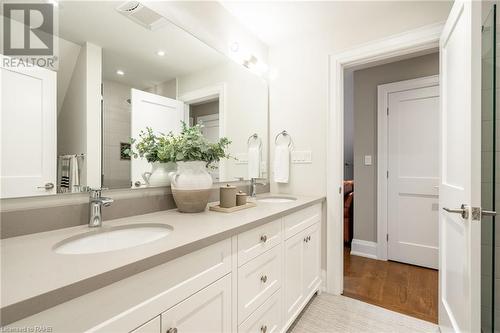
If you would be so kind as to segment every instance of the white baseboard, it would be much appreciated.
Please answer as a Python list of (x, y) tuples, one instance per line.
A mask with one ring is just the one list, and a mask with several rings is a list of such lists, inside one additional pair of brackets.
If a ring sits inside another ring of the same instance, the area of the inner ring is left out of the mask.
[(351, 255), (354, 255), (361, 256), (373, 259), (378, 259), (377, 254), (377, 243), (375, 242), (368, 241), (356, 239), (353, 239), (351, 245)]

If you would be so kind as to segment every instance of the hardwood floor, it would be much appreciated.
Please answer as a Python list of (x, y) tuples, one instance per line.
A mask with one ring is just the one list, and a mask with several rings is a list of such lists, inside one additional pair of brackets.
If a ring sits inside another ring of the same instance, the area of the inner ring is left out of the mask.
[(375, 260), (363, 257), (350, 255), (350, 249), (346, 247), (344, 251), (344, 296), (353, 298), (391, 310), (435, 323), (438, 321), (438, 271), (431, 269), (395, 262)]

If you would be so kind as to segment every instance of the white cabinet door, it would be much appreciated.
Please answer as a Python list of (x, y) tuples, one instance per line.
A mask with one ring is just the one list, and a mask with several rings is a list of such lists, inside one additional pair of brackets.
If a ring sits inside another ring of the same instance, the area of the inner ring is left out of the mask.
[(160, 315), (137, 328), (130, 332), (133, 333), (161, 333), (161, 322)]
[[(19, 69), (1, 67), (0, 82), (1, 110), (0, 114), (1, 134), (1, 186), (1, 198), (33, 196), (55, 194), (56, 188), (56, 134), (56, 73), (50, 70), (41, 68)], [(22, 126), (22, 132), (18, 131)]]
[(303, 262), (304, 248), (304, 233), (301, 232), (285, 241), (284, 290), (284, 316), (286, 328), (290, 322), (294, 320), (300, 309), (305, 298), (304, 291), (304, 266)]
[(317, 288), (320, 281), (320, 244), (321, 240), (320, 231), (320, 224), (316, 223), (304, 231), (303, 241), (304, 251), (303, 257), (304, 263), (304, 293), (306, 297), (310, 296)]
[(176, 331), (184, 333), (213, 333), (230, 332), (231, 328), (231, 275), (229, 274), (202, 290), (191, 296), (165, 312), (161, 315), (162, 329), (162, 333), (171, 333)]

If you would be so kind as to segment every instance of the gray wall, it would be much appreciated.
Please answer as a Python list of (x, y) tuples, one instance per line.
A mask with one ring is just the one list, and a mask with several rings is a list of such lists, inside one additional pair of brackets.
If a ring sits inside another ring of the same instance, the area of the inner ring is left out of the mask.
[(218, 114), (219, 112), (219, 102), (217, 99), (216, 101), (208, 102), (202, 104), (194, 105), (190, 107), (190, 115), (193, 119), (193, 123), (195, 124), (197, 123), (197, 119), (198, 117), (203, 116), (214, 114)]
[[(436, 53), (360, 70), (354, 72), (354, 175), (355, 189), (354, 212), (354, 238), (357, 239), (377, 242), (377, 227), (376, 223), (377, 209), (377, 86), (383, 84), (439, 74), (439, 55)], [(364, 166), (364, 155), (372, 155), (372, 166)]]
[(354, 155), (353, 151), (354, 131), (354, 108), (353, 101), (354, 103), (353, 88), (353, 71), (347, 69), (344, 73), (344, 142), (344, 180), (353, 180), (353, 163)]

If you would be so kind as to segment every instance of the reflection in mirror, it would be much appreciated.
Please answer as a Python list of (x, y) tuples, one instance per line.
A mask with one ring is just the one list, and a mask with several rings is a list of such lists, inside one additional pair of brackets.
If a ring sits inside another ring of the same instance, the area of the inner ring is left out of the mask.
[[(58, 69), (32, 68), (28, 77), (20, 70), (2, 68), (2, 198), (86, 191), (89, 187), (124, 188), (138, 188), (170, 185), (169, 177), (160, 177), (159, 167), (143, 158), (131, 157), (131, 138), (137, 139), (142, 131), (151, 128), (155, 134), (180, 133), (182, 121), (190, 125), (201, 124), (203, 136), (211, 143), (227, 136), (232, 142), (228, 152), (235, 158), (221, 160), (210, 172), (215, 183), (255, 177), (267, 177), (268, 136), (268, 90), (266, 80), (234, 62), (142, 4), (110, 1), (93, 2), (79, 1), (62, 1), (56, 9), (59, 29), (55, 37), (58, 48)], [(30, 133), (25, 139), (7, 146), (5, 138), (20, 131)], [(27, 149), (34, 151), (28, 160), (18, 151)], [(164, 167), (166, 173), (175, 170), (175, 164)]]

